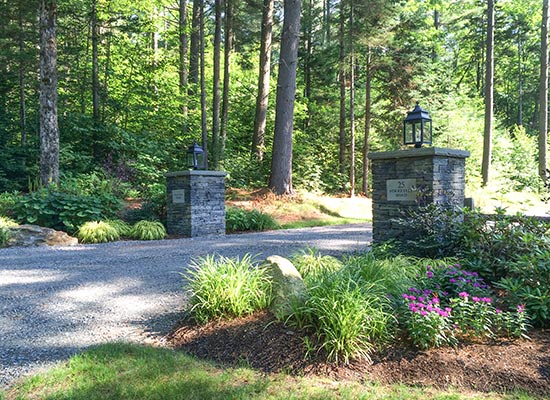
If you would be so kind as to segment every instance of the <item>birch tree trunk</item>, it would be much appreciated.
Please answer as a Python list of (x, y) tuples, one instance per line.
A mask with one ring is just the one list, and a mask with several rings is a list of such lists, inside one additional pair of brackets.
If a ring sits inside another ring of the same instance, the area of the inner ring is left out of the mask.
[(57, 7), (57, 0), (41, 0), (40, 5), (40, 81), (39, 96), (40, 150), (40, 182), (45, 186), (58, 183), (59, 179), (59, 137), (57, 113), (57, 51), (56, 47)]
[(256, 100), (256, 108), (254, 124), (254, 130), (252, 144), (252, 152), (260, 162), (263, 160), (264, 153), (265, 135), (267, 117), (268, 101), (270, 86), (270, 71), (272, 39), (273, 18), (274, 6), (274, 0), (264, 0), (263, 7), (261, 34), (260, 57), (260, 61), (258, 85), (258, 92)]
[(300, 0), (284, 0), (284, 17), (281, 41), (279, 68), (277, 88), (275, 126), (270, 180), (269, 187), (278, 195), (287, 195), (293, 193), (292, 182), (292, 148), (294, 105), (296, 89), (296, 75), (298, 48), (300, 31), (300, 22), (301, 4)]

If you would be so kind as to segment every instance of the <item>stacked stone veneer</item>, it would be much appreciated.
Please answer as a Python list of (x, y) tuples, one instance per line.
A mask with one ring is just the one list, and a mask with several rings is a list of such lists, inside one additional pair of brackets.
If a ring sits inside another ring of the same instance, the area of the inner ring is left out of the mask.
[(216, 171), (190, 170), (186, 171), (171, 172), (166, 174), (167, 186), (167, 230), (169, 234), (180, 235), (192, 237), (200, 236), (221, 235), (225, 234), (225, 172)]
[(371, 153), (368, 157), (372, 160), (373, 198), (373, 240), (379, 243), (393, 238), (402, 239), (408, 237), (406, 226), (394, 220), (405, 218), (408, 212), (433, 203), (451, 207), (456, 206), (462, 208), (464, 204), (465, 178), (465, 159), (470, 156), (468, 151), (431, 147), (426, 148), (417, 148), (400, 151)]

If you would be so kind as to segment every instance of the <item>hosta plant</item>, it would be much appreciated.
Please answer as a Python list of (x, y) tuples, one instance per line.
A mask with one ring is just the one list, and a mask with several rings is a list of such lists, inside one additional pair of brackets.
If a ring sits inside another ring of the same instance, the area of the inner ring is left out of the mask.
[(81, 243), (101, 243), (119, 240), (120, 236), (116, 228), (110, 225), (109, 223), (101, 221), (90, 221), (83, 224), (79, 229), (77, 233), (77, 237)]
[(161, 222), (157, 221), (151, 221), (143, 220), (136, 223), (132, 228), (130, 235), (133, 239), (142, 240), (160, 240), (166, 238), (166, 230), (164, 226)]

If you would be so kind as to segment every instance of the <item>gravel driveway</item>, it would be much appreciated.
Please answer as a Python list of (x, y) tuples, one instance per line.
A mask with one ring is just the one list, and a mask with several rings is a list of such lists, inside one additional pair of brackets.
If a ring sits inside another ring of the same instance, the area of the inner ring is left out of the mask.
[(372, 233), (371, 224), (349, 225), (235, 235), (215, 238), (180, 239), (146, 242), (128, 241), (94, 245), (81, 245), (69, 247), (0, 248), (0, 387), (8, 385), (20, 376), (69, 357), (91, 345), (115, 341), (130, 341), (147, 342), (168, 331), (184, 307), (185, 299), (182, 274), (192, 258), (213, 253), (229, 256), (241, 256), (247, 253), (263, 258), (275, 254), (286, 256), (301, 248), (309, 246), (317, 248), (324, 254), (338, 255), (345, 253), (365, 250)]

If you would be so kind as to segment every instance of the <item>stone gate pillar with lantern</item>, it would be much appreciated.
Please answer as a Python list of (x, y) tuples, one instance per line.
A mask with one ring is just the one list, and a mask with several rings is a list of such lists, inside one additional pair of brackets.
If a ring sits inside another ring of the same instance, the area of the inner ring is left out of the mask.
[(403, 140), (406, 145), (414, 145), (414, 148), (397, 151), (369, 153), (369, 158), (372, 163), (373, 239), (377, 244), (392, 239), (406, 238), (408, 234), (405, 226), (394, 220), (404, 218), (409, 211), (417, 211), (430, 204), (438, 204), (448, 208), (464, 207), (465, 189), (465, 159), (470, 156), (468, 151), (434, 147), (421, 147), (425, 144), (431, 145), (432, 139), (431, 119), (428, 112), (422, 109), (417, 102), (415, 109), (409, 113), (404, 121)]
[(225, 234), (225, 182), (226, 172), (220, 171), (210, 171), (205, 169), (204, 154), (203, 149), (195, 143), (187, 150), (187, 162), (188, 170), (165, 173), (166, 181), (167, 207), (167, 230), (168, 234), (192, 237), (220, 235)]

